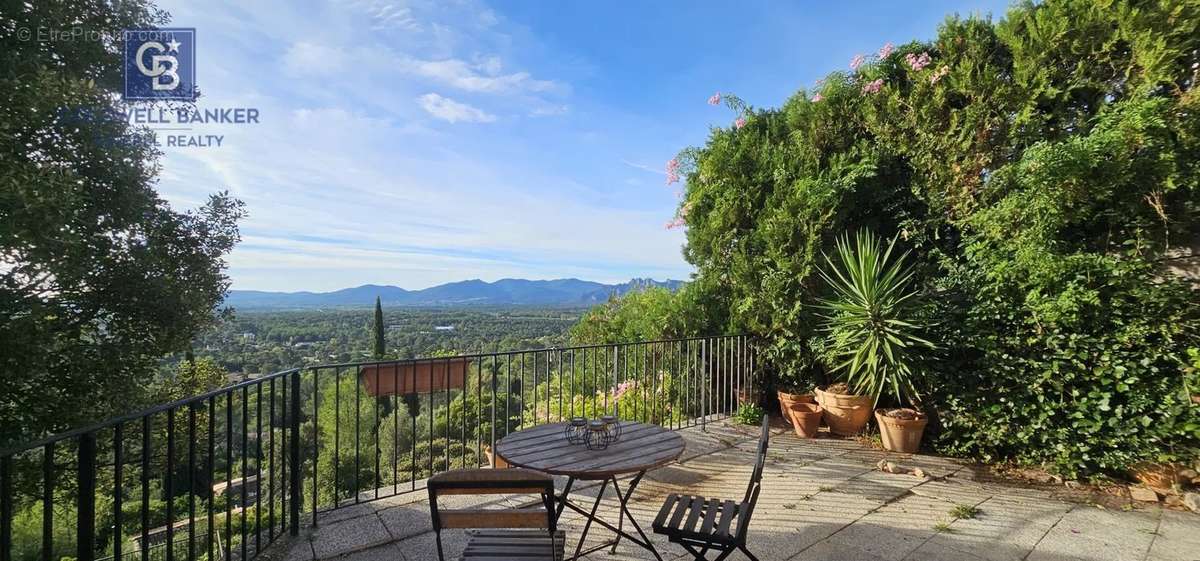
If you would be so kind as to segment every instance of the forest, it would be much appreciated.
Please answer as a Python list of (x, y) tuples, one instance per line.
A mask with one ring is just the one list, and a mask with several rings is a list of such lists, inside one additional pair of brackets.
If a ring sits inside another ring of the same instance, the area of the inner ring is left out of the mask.
[[(362, 309), (340, 309), (313, 311), (239, 311), (196, 339), (192, 346), (194, 357), (210, 359), (236, 379), (260, 376), (298, 366), (366, 360), (373, 356), (373, 318), (368, 301)], [(568, 329), (582, 316), (583, 310), (555, 308), (544, 309), (528, 307), (500, 308), (423, 308), (397, 307), (384, 310), (385, 337), (389, 358), (411, 358), (449, 352), (470, 352), (545, 348), (565, 345)], [(177, 353), (163, 364), (168, 375), (186, 353)]]

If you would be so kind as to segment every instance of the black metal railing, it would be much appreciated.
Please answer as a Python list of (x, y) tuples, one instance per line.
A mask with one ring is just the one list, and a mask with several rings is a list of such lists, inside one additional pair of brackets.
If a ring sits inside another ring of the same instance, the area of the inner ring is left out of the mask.
[(251, 559), (285, 532), (296, 534), (303, 520), (317, 526), (320, 514), (353, 504), (424, 489), (424, 479), (443, 470), (496, 464), (489, 451), (505, 434), (533, 425), (607, 414), (681, 429), (730, 415), (755, 384), (755, 351), (746, 336), (709, 337), (325, 365), (291, 369), (0, 452), (0, 561), (120, 560), (147, 561)]

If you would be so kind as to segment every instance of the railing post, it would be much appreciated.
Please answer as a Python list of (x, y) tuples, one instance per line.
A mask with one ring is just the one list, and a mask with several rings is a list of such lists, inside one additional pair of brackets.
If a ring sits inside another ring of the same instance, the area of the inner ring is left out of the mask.
[(709, 383), (709, 369), (708, 356), (709, 340), (706, 338), (701, 340), (701, 389), (701, 431), (706, 433), (707, 409), (708, 402), (707, 395), (707, 387)]
[(300, 382), (301, 370), (297, 370), (292, 376), (291, 385), (291, 401), (290, 412), (292, 416), (291, 421), (291, 447), (289, 452), (290, 498), (289, 506), (290, 510), (289, 532), (293, 537), (298, 535), (299, 527), (301, 492), (300, 427)]
[(77, 515), (77, 561), (93, 561), (95, 549), (95, 536), (96, 446), (96, 433), (87, 433), (79, 437), (77, 459), (78, 494)]
[[(613, 352), (612, 369), (612, 386), (614, 393), (619, 384), (618, 377), (618, 363), (619, 359), (618, 352), (618, 344), (613, 344), (612, 348)], [(619, 404), (614, 396), (613, 405), (613, 409), (605, 414), (619, 415)]]
[(12, 561), (12, 521), (13, 517), (12, 482), (13, 473), (12, 466), (12, 460), (10, 456), (0, 457), (0, 561)]

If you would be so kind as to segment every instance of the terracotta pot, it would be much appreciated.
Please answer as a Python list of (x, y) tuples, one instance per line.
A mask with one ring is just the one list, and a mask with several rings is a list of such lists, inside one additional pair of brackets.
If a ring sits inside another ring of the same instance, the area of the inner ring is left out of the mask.
[(795, 404), (808, 403), (810, 404), (815, 402), (813, 394), (792, 394), (781, 391), (777, 391), (777, 396), (779, 400), (781, 409), (781, 416), (788, 422), (795, 425), (795, 421), (792, 419), (791, 406)]
[(816, 400), (825, 411), (823, 418), (833, 434), (844, 436), (850, 436), (858, 433), (865, 427), (871, 416), (873, 401), (871, 397), (846, 394), (835, 394), (816, 389)]
[(1133, 465), (1130, 472), (1134, 479), (1153, 489), (1163, 491), (1170, 491), (1175, 485), (1183, 483), (1182, 478), (1178, 475), (1182, 467), (1180, 464), (1143, 462)]
[(916, 453), (919, 449), (924, 430), (928, 421), (925, 415), (914, 411), (918, 418), (912, 419), (906, 419), (890, 417), (886, 414), (888, 410), (882, 409), (876, 409), (874, 413), (877, 422), (880, 428), (881, 438), (884, 448), (890, 451), (905, 453)]
[(484, 452), (488, 460), (485, 467), (493, 467), (493, 461), (494, 463), (494, 468), (501, 469), (509, 468), (510, 464), (503, 459), (497, 456), (495, 457), (492, 449), (490, 445), (484, 445)]
[(813, 403), (794, 403), (789, 408), (791, 416), (793, 420), (793, 426), (797, 435), (803, 438), (815, 438), (818, 434), (821, 419), (824, 412), (823, 408)]

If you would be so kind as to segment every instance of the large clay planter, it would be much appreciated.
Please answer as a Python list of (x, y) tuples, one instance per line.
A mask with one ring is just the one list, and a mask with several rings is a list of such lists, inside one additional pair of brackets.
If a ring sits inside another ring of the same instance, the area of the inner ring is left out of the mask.
[(865, 427), (871, 416), (873, 400), (870, 396), (862, 396), (846, 394), (835, 394), (816, 389), (816, 402), (821, 405), (824, 410), (824, 419), (833, 434), (844, 436), (850, 436), (858, 433)]
[(1134, 479), (1153, 489), (1163, 491), (1169, 491), (1177, 484), (1182, 483), (1182, 478), (1178, 475), (1181, 468), (1180, 464), (1143, 462), (1135, 465), (1131, 469), (1131, 474)]
[(781, 391), (777, 391), (777, 396), (780, 403), (782, 417), (794, 426), (795, 422), (792, 417), (791, 405), (806, 403), (811, 404), (815, 402), (813, 394), (792, 394)]
[(793, 421), (793, 426), (796, 434), (802, 438), (815, 438), (818, 434), (821, 419), (824, 412), (823, 408), (813, 403), (794, 403), (789, 408), (790, 414)]
[(472, 358), (449, 358), (447, 359), (427, 359), (404, 361), (396, 361), (362, 366), (359, 371), (368, 393), (373, 397), (412, 394), (421, 394), (450, 389), (463, 389)]
[(905, 419), (890, 417), (884, 413), (888, 411), (884, 409), (876, 409), (874, 415), (880, 429), (882, 443), (885, 449), (896, 452), (905, 453), (915, 453), (919, 451), (922, 436), (928, 421), (924, 414), (918, 413), (916, 419)]

